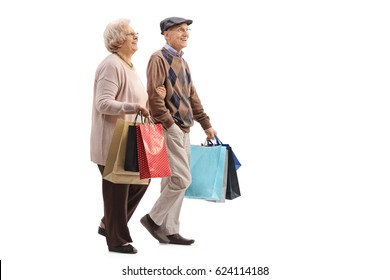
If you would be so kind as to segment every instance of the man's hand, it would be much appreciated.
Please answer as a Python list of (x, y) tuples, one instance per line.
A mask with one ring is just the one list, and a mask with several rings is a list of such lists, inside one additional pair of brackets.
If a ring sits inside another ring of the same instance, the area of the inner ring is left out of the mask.
[(204, 130), (207, 136), (207, 139), (210, 140), (214, 139), (214, 138), (217, 134), (216, 129), (215, 131), (212, 127), (210, 128), (209, 128), (205, 130)]

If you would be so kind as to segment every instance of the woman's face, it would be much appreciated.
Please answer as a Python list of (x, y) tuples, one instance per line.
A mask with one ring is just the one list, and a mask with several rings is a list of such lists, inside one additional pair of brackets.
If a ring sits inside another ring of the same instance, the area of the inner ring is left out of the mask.
[(126, 34), (127, 38), (123, 45), (123, 47), (127, 48), (130, 52), (135, 53), (138, 49), (138, 33), (134, 31), (134, 29), (129, 26), (127, 31)]

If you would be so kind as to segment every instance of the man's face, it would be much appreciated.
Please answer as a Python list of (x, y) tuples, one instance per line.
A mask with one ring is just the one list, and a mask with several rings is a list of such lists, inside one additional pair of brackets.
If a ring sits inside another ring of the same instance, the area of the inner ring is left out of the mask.
[(187, 46), (187, 41), (189, 37), (189, 33), (190, 31), (187, 24), (183, 22), (183, 24), (171, 27), (171, 28), (164, 32), (165, 40), (166, 38), (167, 43), (177, 51), (180, 51)]

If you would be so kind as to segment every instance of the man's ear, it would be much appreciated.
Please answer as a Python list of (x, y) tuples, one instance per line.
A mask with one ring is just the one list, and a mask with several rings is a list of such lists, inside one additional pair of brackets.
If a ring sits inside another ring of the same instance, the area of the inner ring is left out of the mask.
[(165, 40), (167, 40), (168, 34), (168, 30), (163, 32), (163, 37), (164, 35)]

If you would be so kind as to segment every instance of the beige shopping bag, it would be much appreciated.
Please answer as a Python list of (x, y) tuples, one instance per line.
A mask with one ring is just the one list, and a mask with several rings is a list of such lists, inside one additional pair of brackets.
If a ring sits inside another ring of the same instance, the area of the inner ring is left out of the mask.
[(129, 122), (122, 119), (118, 119), (115, 128), (109, 150), (103, 174), (103, 178), (111, 182), (118, 184), (135, 184), (148, 185), (150, 180), (148, 179), (140, 179), (140, 172), (126, 171), (124, 168), (126, 148), (128, 131), (128, 127), (136, 124), (133, 122)]

